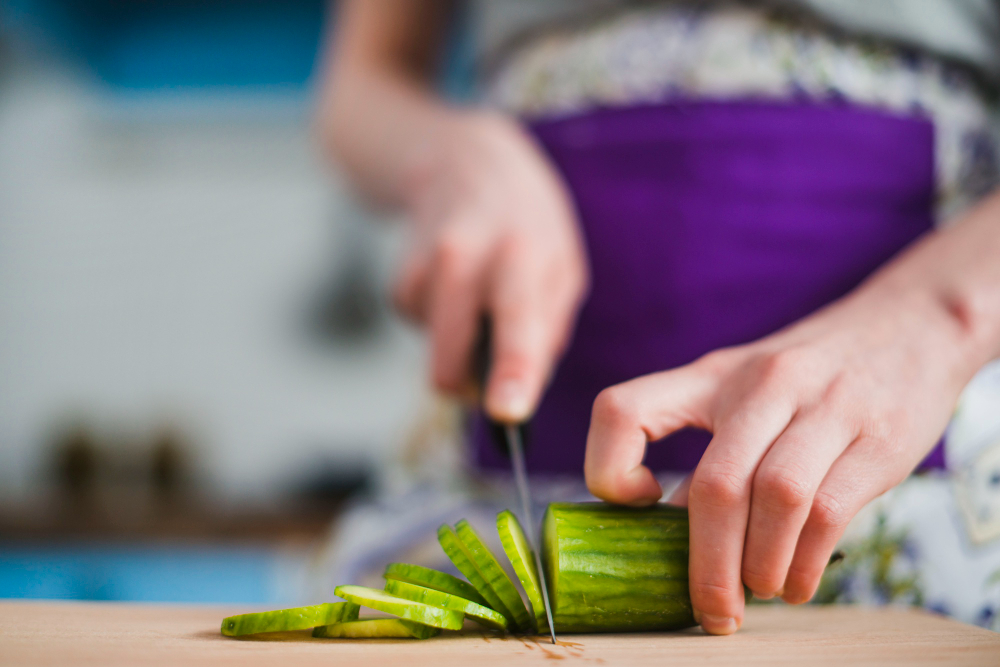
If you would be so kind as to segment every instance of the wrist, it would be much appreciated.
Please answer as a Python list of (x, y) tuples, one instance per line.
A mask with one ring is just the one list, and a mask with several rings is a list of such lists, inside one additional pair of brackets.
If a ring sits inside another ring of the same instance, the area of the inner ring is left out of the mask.
[(914, 266), (889, 267), (889, 271), (876, 277), (870, 285), (871, 291), (879, 295), (879, 304), (891, 304), (905, 314), (902, 334), (923, 339), (925, 352), (934, 358), (946, 360), (954, 380), (961, 389), (981, 367), (1000, 354), (1000, 297), (990, 285), (977, 282), (957, 271), (921, 271), (920, 262), (913, 262)]

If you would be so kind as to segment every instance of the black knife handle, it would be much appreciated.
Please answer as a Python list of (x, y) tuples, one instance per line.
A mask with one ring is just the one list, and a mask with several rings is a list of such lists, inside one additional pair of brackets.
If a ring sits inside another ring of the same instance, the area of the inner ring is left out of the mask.
[[(471, 366), (471, 372), (479, 397), (480, 403), (484, 401), (486, 388), (492, 363), (492, 318), (488, 315), (482, 315), (480, 320), (478, 334), (472, 351)], [(506, 424), (493, 420), (483, 409), (484, 414), (493, 444), (500, 452), (509, 458), (510, 454), (508, 441), (506, 435)], [(516, 424), (521, 436), (522, 447), (527, 451), (530, 430), (528, 421)]]

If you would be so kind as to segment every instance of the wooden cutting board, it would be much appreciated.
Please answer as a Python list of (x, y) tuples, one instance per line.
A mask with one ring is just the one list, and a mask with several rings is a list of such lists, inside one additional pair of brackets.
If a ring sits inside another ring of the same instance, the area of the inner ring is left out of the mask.
[(793, 664), (856, 667), (863, 665), (1000, 665), (1000, 634), (914, 610), (826, 607), (751, 606), (741, 631), (730, 637), (712, 637), (695, 630), (676, 633), (566, 636), (569, 645), (555, 647), (541, 640), (485, 636), (470, 626), (462, 633), (446, 633), (429, 640), (314, 640), (306, 633), (286, 633), (262, 639), (230, 639), (218, 634), (222, 617), (249, 609), (107, 603), (0, 601), (0, 665), (267, 665), (376, 667), (381, 665), (431, 667), (486, 667), (490, 665), (532, 664), (588, 667), (592, 665), (760, 665)]

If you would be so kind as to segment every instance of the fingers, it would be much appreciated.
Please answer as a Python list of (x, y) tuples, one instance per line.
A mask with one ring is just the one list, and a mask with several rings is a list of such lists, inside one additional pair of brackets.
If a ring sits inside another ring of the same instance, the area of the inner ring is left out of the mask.
[(425, 322), (427, 313), (428, 291), (430, 279), (430, 254), (425, 248), (413, 248), (404, 260), (402, 267), (393, 284), (392, 296), (393, 304), (402, 315), (412, 322), (419, 323)]
[(771, 445), (787, 426), (794, 413), (795, 403), (775, 385), (763, 384), (739, 401), (714, 429), (714, 436), (693, 475), (688, 496), (690, 532), (689, 583), (695, 616), (707, 632), (714, 634), (731, 634), (742, 623), (744, 599), (741, 575), (743, 550), (749, 512), (753, 477), (760, 461)]
[(809, 600), (815, 592), (831, 554), (851, 519), (867, 503), (904, 479), (917, 462), (907, 457), (899, 456), (899, 452), (885, 443), (871, 438), (858, 438), (833, 465), (816, 493), (809, 515), (800, 535), (784, 586), (782, 597), (785, 601), (796, 604)]
[(595, 496), (611, 502), (640, 505), (656, 502), (662, 496), (662, 490), (652, 473), (642, 462), (648, 442), (657, 440), (685, 426), (708, 428), (708, 403), (717, 386), (716, 377), (702, 364), (695, 363), (678, 369), (646, 376), (606, 389), (595, 400), (587, 442), (585, 461), (585, 474), (588, 487)]
[(815, 494), (831, 466), (857, 435), (842, 420), (834, 419), (829, 407), (800, 412), (768, 451), (758, 468), (753, 480), (751, 506), (742, 562), (742, 581), (758, 598), (767, 599), (781, 593), (799, 538), (799, 534), (809, 515)]
[(492, 363), (485, 399), (485, 407), (490, 416), (500, 421), (517, 422), (527, 419), (534, 410), (572, 327), (582, 291), (571, 267), (552, 266), (549, 260), (528, 242), (512, 237), (500, 248), (490, 273), (489, 309), (493, 317), (493, 338)]
[(437, 247), (433, 264), (433, 285), (430, 290), (428, 314), (431, 343), (432, 380), (440, 390), (454, 394), (466, 393), (470, 388), (470, 373), (471, 353), (478, 331), (483, 295), (483, 279), (489, 251), (489, 240), (460, 231), (464, 228), (456, 227), (459, 231), (446, 235)]

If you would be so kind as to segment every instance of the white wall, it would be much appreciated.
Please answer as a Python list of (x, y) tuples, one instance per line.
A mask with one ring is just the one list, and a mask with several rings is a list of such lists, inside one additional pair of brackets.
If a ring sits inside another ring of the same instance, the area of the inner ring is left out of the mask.
[[(140, 431), (170, 419), (189, 429), (205, 472), (219, 493), (234, 499), (269, 494), (320, 457), (379, 458), (391, 452), (424, 401), (423, 347), (416, 334), (395, 322), (372, 344), (341, 349), (321, 346), (308, 338), (304, 323), (311, 300), (336, 271), (339, 244), (359, 216), (320, 158), (300, 100), (227, 99), (215, 96), (169, 102), (109, 97), (83, 78), (50, 62), (19, 63), (0, 82), (0, 488), (5, 496), (23, 497), (36, 489), (52, 429), (59, 421), (79, 414), (111, 429)], [(389, 273), (397, 234), (383, 225), (373, 232), (382, 279)]]

